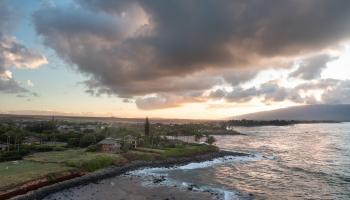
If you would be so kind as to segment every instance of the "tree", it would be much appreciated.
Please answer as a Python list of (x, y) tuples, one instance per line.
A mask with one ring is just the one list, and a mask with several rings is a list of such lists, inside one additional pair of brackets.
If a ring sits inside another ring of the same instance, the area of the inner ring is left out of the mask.
[(146, 117), (145, 124), (145, 134), (146, 138), (149, 138), (150, 134), (150, 126), (148, 117)]
[(80, 140), (80, 147), (88, 147), (88, 146), (96, 143), (96, 139), (95, 135), (91, 134), (87, 135), (84, 135)]
[(203, 136), (201, 133), (196, 133), (194, 137), (196, 138), (194, 138), (196, 142), (199, 142), (200, 140)]
[(212, 136), (207, 136), (207, 138), (206, 143), (211, 144), (212, 144), (217, 140)]

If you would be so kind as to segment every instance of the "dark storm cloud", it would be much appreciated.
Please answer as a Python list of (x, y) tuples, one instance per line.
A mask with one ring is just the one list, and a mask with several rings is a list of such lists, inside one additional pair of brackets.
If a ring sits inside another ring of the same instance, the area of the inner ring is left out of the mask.
[(255, 78), (259, 72), (259, 69), (251, 67), (249, 68), (240, 68), (221, 72), (222, 74), (222, 76), (226, 82), (233, 86), (236, 86), (242, 83), (246, 82)]
[[(302, 55), (307, 52), (318, 51), (337, 44), (350, 37), (350, 0), (287, 0), (283, 1), (269, 0), (224, 0), (220, 1), (212, 0), (204, 0), (200, 1), (188, 0), (167, 1), (161, 0), (132, 0), (124, 1), (106, 0), (102, 1), (92, 0), (77, 0), (78, 8), (65, 7), (43, 8), (34, 14), (34, 21), (37, 32), (43, 37), (46, 44), (52, 48), (67, 61), (77, 66), (78, 70), (90, 77), (86, 83), (90, 92), (116, 94), (122, 97), (131, 97), (141, 95), (159, 93), (166, 93), (170, 95), (175, 93), (210, 89), (221, 82), (207, 78), (214, 74), (225, 73), (220, 75), (230, 84), (235, 85), (254, 77), (258, 71), (267, 66), (266, 62), (277, 58), (287, 59)], [(284, 93), (280, 90), (276, 95), (276, 99), (283, 99)], [(192, 75), (196, 76), (190, 80), (182, 81), (184, 77), (188, 77)], [(246, 91), (239, 91), (244, 97)], [(241, 69), (248, 70), (244, 73), (240, 73)], [(226, 73), (229, 69), (233, 69), (232, 73)], [(233, 99), (239, 96), (231, 94)], [(200, 72), (204, 77), (197, 76)]]
[(326, 64), (331, 61), (335, 59), (335, 58), (330, 56), (326, 54), (322, 54), (320, 55), (314, 56), (305, 60), (301, 63), (299, 68), (290, 75), (292, 77), (299, 78), (307, 80), (311, 80), (314, 79), (319, 78), (323, 69), (326, 68)]
[[(143, 95), (147, 94), (151, 94), (156, 92), (165, 93), (180, 93), (184, 91), (189, 92), (202, 91), (210, 88), (215, 85), (219, 85), (223, 83), (223, 79), (219, 77), (199, 74), (198, 75), (181, 77), (170, 77), (160, 78), (155, 80), (149, 81), (140, 81), (142, 80), (132, 82), (131, 79), (126, 86), (126, 84), (115, 85), (114, 88), (103, 86), (100, 81), (94, 80), (90, 80), (83, 82), (88, 88), (87, 92), (98, 96), (105, 93), (111, 95), (115, 94), (113, 89), (118, 89), (120, 97), (128, 98), (132, 97), (131, 94)], [(93, 89), (98, 88), (97, 91)]]

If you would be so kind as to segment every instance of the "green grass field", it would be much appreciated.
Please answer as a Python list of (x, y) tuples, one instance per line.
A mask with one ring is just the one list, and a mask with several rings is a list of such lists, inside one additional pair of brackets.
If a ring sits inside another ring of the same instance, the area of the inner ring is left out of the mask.
[(6, 162), (0, 163), (0, 191), (29, 181), (46, 177), (49, 173), (58, 173), (70, 170), (76, 170), (78, 169), (91, 172), (111, 165), (117, 165), (126, 163), (127, 161), (140, 160), (150, 161), (160, 159), (164, 159), (172, 157), (190, 156), (205, 153), (216, 151), (219, 150), (215, 147), (206, 145), (181, 145), (174, 148), (157, 149), (145, 148), (138, 148), (123, 154), (113, 154), (94, 152), (85, 152), (85, 149), (72, 149), (64, 151), (55, 151), (36, 153), (25, 157), (24, 160), (12, 162)]
[(73, 169), (70, 167), (55, 163), (41, 163), (23, 160), (20, 161), (16, 161), (4, 162), (0, 163), (0, 191), (4, 189), (9, 189), (14, 186), (33, 180), (46, 177), (50, 173), (58, 173)]
[(190, 156), (207, 153), (211, 152), (218, 151), (218, 148), (214, 146), (202, 145), (184, 145), (174, 148), (166, 148), (164, 153), (162, 155), (167, 158), (172, 157), (177, 157)]
[(218, 148), (214, 146), (202, 145), (182, 145), (172, 148), (159, 149), (143, 148), (138, 148), (133, 151), (130, 151), (123, 155), (128, 159), (137, 160), (144, 160), (148, 161), (157, 159), (161, 158), (163, 159), (172, 157), (176, 157), (191, 156), (206, 153), (217, 151), (218, 151)]
[(82, 169), (88, 171), (93, 171), (122, 161), (123, 158), (118, 154), (99, 153), (91, 152), (87, 152), (83, 149), (77, 149), (75, 150), (57, 151), (37, 153), (26, 157), (24, 159), (29, 161), (33, 161), (45, 163), (57, 163), (64, 164), (68, 166)]
[(109, 157), (117, 159), (120, 158), (120, 155), (116, 154), (101, 153), (89, 152), (85, 152), (85, 149), (76, 149), (72, 150), (60, 151), (56, 151), (37, 153), (33, 154), (24, 158), (26, 160), (41, 162), (50, 163), (60, 163), (75, 162), (91, 160), (100, 157)]

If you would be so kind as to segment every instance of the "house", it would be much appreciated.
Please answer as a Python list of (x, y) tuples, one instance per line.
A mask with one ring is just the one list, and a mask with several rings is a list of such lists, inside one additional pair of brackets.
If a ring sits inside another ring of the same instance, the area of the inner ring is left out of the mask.
[(101, 147), (101, 152), (110, 153), (115, 153), (120, 151), (121, 149), (121, 141), (120, 139), (116, 139), (114, 138), (108, 137), (98, 143)]
[(22, 144), (31, 145), (36, 144), (40, 144), (41, 142), (40, 138), (32, 136), (28, 136), (30, 137), (25, 137), (22, 143)]
[(80, 127), (80, 131), (85, 132), (96, 132), (100, 130), (100, 127), (96, 125), (95, 125), (87, 124), (89, 125), (82, 126)]
[(0, 144), (0, 150), (5, 151), (8, 149), (8, 145), (6, 144)]
[(132, 149), (137, 148), (138, 141), (137, 138), (134, 137), (130, 135), (126, 135), (125, 137), (124, 135), (123, 141), (124, 143), (129, 144)]
[(74, 132), (75, 131), (75, 127), (74, 126), (64, 125), (59, 125), (61, 126), (57, 126), (59, 127), (57, 128), (59, 132), (64, 133)]

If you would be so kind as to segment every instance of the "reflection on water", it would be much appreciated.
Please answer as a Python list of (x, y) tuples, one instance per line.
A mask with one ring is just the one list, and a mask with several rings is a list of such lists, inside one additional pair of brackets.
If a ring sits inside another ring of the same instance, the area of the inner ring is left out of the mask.
[(175, 170), (169, 173), (172, 178), (183, 181), (199, 184), (215, 186), (238, 191), (242, 194), (251, 194), (250, 198), (287, 199), (350, 199), (350, 123), (344, 123), (340, 124), (302, 124), (290, 126), (279, 127), (267, 126), (263, 127), (237, 128), (240, 132), (247, 134), (240, 136), (216, 136), (218, 146), (222, 148), (256, 154), (262, 154), (264, 159), (250, 162), (237, 162), (220, 165), (207, 168), (188, 170)]

